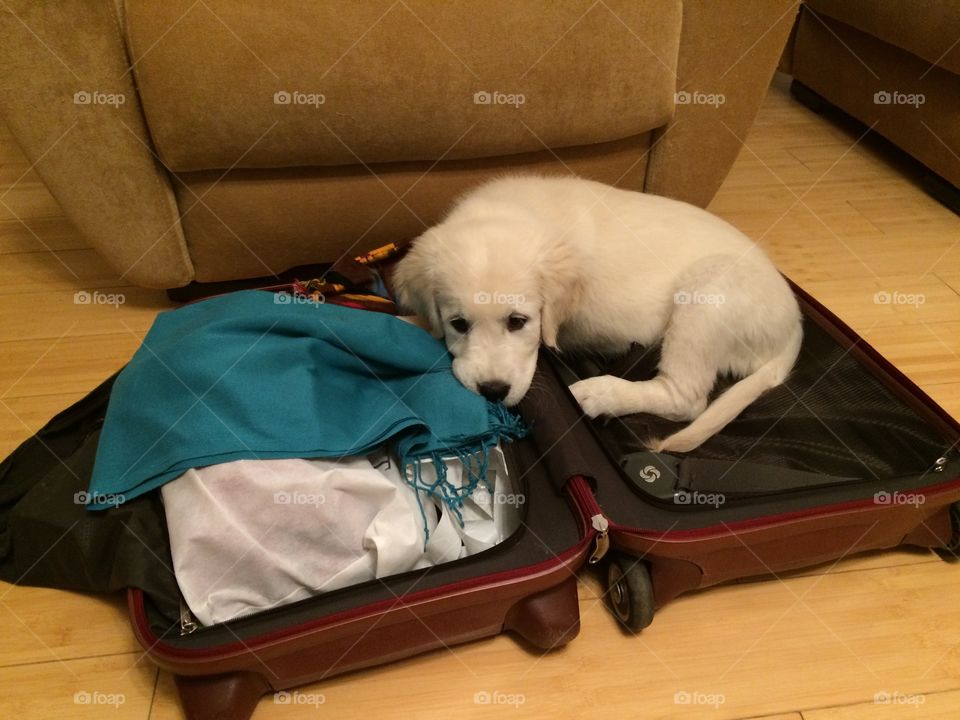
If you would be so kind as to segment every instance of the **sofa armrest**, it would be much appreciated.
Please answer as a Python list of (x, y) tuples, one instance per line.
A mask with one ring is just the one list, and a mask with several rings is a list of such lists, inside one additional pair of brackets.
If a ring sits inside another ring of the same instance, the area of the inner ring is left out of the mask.
[(193, 269), (185, 243), (169, 177), (154, 157), (129, 66), (116, 4), (111, 0), (63, 0), (55, 3), (32, 0), (6, 0), (0, 8), (0, 112), (17, 141), (65, 213), (95, 249), (112, 264), (125, 280), (139, 285), (162, 288), (184, 285), (193, 278)]
[(765, 95), (799, 8), (799, 0), (684, 0), (677, 84), (678, 101), (673, 120), (655, 133), (647, 169), (645, 191), (680, 199), (705, 207), (719, 188), (736, 157)]

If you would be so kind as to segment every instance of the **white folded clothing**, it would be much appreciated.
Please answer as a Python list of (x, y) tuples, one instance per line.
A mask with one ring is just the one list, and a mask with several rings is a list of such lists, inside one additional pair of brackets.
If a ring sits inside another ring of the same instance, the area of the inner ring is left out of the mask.
[[(202, 625), (211, 625), (343, 587), (452, 560), (490, 548), (513, 532), (519, 522), (519, 505), (495, 500), (511, 497), (501, 462), (493, 496), (480, 485), (462, 508), (463, 525), (441, 504), (421, 493), (422, 513), (414, 490), (404, 482), (395, 463), (387, 454), (375, 458), (357, 457), (334, 460), (310, 459), (243, 460), (193, 469), (161, 488), (176, 578), (189, 609)], [(462, 469), (457, 461), (449, 461), (448, 480), (459, 485)], [(425, 524), (430, 538), (424, 547)]]

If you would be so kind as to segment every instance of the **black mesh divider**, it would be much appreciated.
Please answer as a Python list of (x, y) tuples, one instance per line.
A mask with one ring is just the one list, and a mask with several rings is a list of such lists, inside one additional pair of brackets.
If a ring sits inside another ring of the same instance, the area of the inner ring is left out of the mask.
[[(699, 458), (748, 462), (820, 473), (831, 476), (872, 479), (926, 472), (949, 445), (930, 422), (893, 394), (850, 353), (814, 322), (806, 319), (804, 342), (795, 368), (785, 384), (766, 393), (714, 437), (689, 454)], [(646, 439), (666, 436), (684, 426), (680, 423), (668, 421), (649, 414), (594, 420), (595, 430), (614, 456), (643, 450)], [(582, 357), (557, 360), (566, 367), (568, 378), (610, 373), (635, 381), (654, 377), (659, 356), (656, 349), (634, 348), (627, 356), (611, 361)], [(734, 380), (724, 377), (714, 391), (714, 398), (731, 385)]]

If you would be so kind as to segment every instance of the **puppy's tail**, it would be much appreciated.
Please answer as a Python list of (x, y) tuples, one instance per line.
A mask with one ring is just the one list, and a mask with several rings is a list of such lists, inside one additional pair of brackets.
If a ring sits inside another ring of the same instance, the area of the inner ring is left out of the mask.
[(652, 442), (651, 449), (656, 452), (687, 452), (693, 450), (724, 427), (735, 418), (764, 392), (782, 383), (786, 378), (793, 366), (799, 353), (803, 333), (798, 326), (796, 331), (788, 344), (780, 354), (760, 367), (754, 372), (734, 384), (715, 400), (685, 428), (661, 440)]

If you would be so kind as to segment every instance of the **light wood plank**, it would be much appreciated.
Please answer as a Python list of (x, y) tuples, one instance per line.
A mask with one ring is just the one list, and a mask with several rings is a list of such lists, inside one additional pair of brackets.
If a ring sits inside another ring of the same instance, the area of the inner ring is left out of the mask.
[[(960, 272), (956, 271), (950, 271), (949, 269), (945, 271), (936, 270), (936, 275), (959, 295), (960, 295)], [(951, 252), (960, 249), (960, 242), (958, 242), (955, 247), (951, 247)], [(957, 263), (946, 267), (951, 268), (960, 267), (960, 260)]]
[(956, 236), (956, 216), (927, 195), (918, 191), (914, 194), (902, 195), (892, 194), (886, 197), (871, 196), (868, 192), (863, 192), (861, 197), (852, 197), (851, 204), (861, 212), (868, 216), (882, 230), (941, 231)]
[(5, 254), (0, 265), (0, 294), (26, 295), (39, 291), (68, 290), (72, 292), (127, 285), (96, 251), (89, 249), (71, 249), (52, 252), (30, 252)]
[(943, 408), (955, 418), (960, 418), (960, 383), (942, 383), (934, 385), (925, 385), (921, 387), (935, 402)]
[(907, 326), (921, 328), (925, 325), (946, 324), (960, 320), (960, 296), (933, 274), (922, 277), (903, 275), (890, 275), (879, 277), (852, 277), (845, 280), (813, 279), (803, 284), (804, 288), (860, 333), (872, 328), (895, 328), (903, 331)]
[[(900, 548), (892, 550), (874, 551), (860, 554), (845, 558), (837, 562), (833, 561), (812, 567), (781, 574), (781, 578), (793, 577), (814, 576), (830, 573), (855, 572), (907, 565), (930, 563), (937, 564), (942, 562), (938, 556), (930, 550), (915, 548)], [(763, 582), (770, 581), (770, 577), (748, 579), (747, 582)]]
[(84, 391), (75, 393), (59, 393), (51, 395), (45, 395), (18, 397), (9, 397), (0, 399), (0, 457), (5, 457), (24, 441), (44, 426), (51, 418), (84, 397)]
[(18, 220), (0, 220), (0, 254), (25, 253), (83, 249), (90, 247), (88, 241), (81, 236), (78, 230), (63, 216), (22, 221)]
[(924, 389), (941, 384), (954, 384), (960, 382), (960, 321), (948, 322), (932, 322), (901, 327), (887, 326), (864, 331), (863, 337), (895, 365), (904, 370), (907, 375)]
[(3, 329), (2, 341), (29, 340), (60, 337), (66, 332), (72, 337), (87, 335), (124, 334), (132, 331), (141, 336), (148, 330), (158, 312), (175, 306), (162, 291), (126, 286), (76, 291), (54, 291), (19, 294), (0, 294), (0, 325)]
[(0, 396), (4, 399), (46, 394), (87, 392), (118, 370), (128, 361), (139, 345), (139, 339), (131, 333), (75, 337), (66, 336), (61, 339), (28, 340), (12, 343), (0, 343)]
[[(31, 181), (25, 179), (0, 193), (0, 220), (7, 220), (19, 218), (24, 220), (37, 218), (58, 216), (63, 214), (60, 206), (43, 184), (39, 180)], [(13, 177), (11, 181), (17, 178)]]
[(865, 717), (871, 720), (901, 720), (905, 718), (916, 718), (926, 720), (955, 720), (960, 712), (960, 692), (954, 691), (931, 693), (905, 693), (893, 687), (878, 692), (875, 701), (841, 707), (807, 710), (803, 712), (803, 720), (860, 720)]
[(139, 648), (131, 632), (123, 594), (101, 597), (44, 588), (21, 587), (0, 582), (0, 634), (5, 640), (0, 646), (0, 667), (92, 656), (136, 652)]
[(73, 720), (101, 720), (108, 718), (119, 720), (147, 720), (156, 678), (156, 669), (146, 662), (137, 662), (139, 656), (134, 654), (0, 668), (0, 684), (3, 688), (0, 698), (0, 718), (61, 718)]
[(842, 238), (849, 250), (861, 258), (874, 274), (879, 276), (898, 275), (924, 276), (932, 273), (939, 274), (960, 267), (960, 235), (939, 231), (923, 231), (925, 237), (919, 242), (920, 233), (903, 230), (889, 230), (877, 235), (865, 236), (853, 236), (847, 232)]

